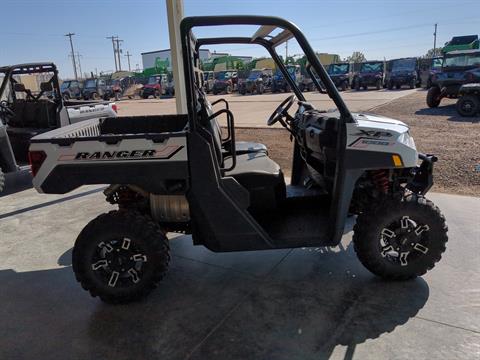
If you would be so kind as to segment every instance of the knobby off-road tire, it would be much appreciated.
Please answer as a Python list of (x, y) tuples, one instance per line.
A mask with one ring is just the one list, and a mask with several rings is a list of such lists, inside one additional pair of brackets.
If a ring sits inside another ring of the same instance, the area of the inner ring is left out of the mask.
[(1, 168), (0, 169), (0, 194), (3, 190), (5, 185), (5, 176)]
[(457, 100), (456, 107), (457, 111), (461, 116), (468, 117), (472, 117), (479, 113), (480, 111), (480, 100), (478, 96), (474, 95), (463, 95)]
[(78, 237), (73, 250), (72, 261), (73, 270), (77, 280), (85, 290), (89, 291), (93, 297), (98, 296), (106, 303), (125, 303), (139, 300), (148, 294), (166, 274), (170, 260), (168, 239), (158, 225), (149, 218), (138, 213), (123, 211), (111, 211), (96, 218), (86, 225)]
[(441, 100), (439, 98), (440, 93), (440, 89), (438, 87), (434, 86), (428, 90), (426, 100), (427, 105), (431, 108), (435, 108), (439, 106)]
[(431, 270), (440, 259), (445, 250), (448, 239), (447, 233), (448, 229), (444, 218), (437, 206), (423, 197), (411, 196), (401, 201), (389, 199), (376, 204), (369, 210), (358, 216), (353, 237), (354, 248), (361, 263), (371, 272), (386, 279), (397, 280), (404, 280), (420, 276)]

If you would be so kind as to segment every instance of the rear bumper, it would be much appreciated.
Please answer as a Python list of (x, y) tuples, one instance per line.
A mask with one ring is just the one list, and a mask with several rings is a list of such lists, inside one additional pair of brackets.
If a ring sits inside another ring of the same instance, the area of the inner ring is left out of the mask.
[(407, 189), (415, 193), (423, 195), (427, 193), (433, 185), (433, 164), (438, 160), (436, 156), (429, 154), (421, 154), (420, 152), (418, 156), (421, 161), (420, 165), (413, 169), (414, 174), (413, 178), (407, 186)]

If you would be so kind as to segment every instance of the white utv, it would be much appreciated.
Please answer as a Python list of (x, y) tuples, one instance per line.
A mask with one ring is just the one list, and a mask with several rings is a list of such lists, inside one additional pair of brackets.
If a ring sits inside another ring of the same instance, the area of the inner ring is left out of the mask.
[[(180, 25), (185, 74), (188, 114), (110, 118), (86, 121), (39, 135), (32, 139), (30, 157), (36, 190), (46, 193), (65, 193), (85, 184), (111, 184), (105, 191), (107, 201), (118, 206), (118, 210), (101, 215), (87, 224), (78, 237), (73, 250), (73, 269), (77, 279), (92, 295), (113, 303), (133, 301), (149, 293), (165, 275), (170, 259), (167, 232), (192, 233), (193, 243), (219, 252), (337, 245), (341, 240), (348, 214), (356, 215), (353, 240), (359, 259), (372, 273), (388, 279), (407, 279), (423, 275), (440, 260), (447, 241), (447, 227), (439, 209), (424, 197), (433, 183), (432, 174), (435, 157), (418, 153), (407, 126), (402, 122), (374, 115), (350, 113), (334, 85), (301, 31), (293, 24), (280, 18), (257, 16), (209, 16), (185, 18)], [(268, 151), (263, 144), (236, 141), (234, 116), (224, 98), (210, 104), (203, 90), (203, 76), (199, 68), (199, 48), (225, 43), (253, 43), (266, 48), (294, 92), (281, 103), (268, 120), (268, 125), (280, 122), (295, 141), (291, 181), (287, 186), (281, 167), (268, 156)], [(339, 111), (328, 112), (317, 109), (307, 101), (290, 76), (276, 50), (279, 45), (292, 38), (296, 40), (309, 61), (308, 71), (319, 92), (327, 92)], [(196, 38), (192, 30), (198, 26), (259, 25), (254, 35), (240, 37)], [(225, 115), (228, 126), (223, 132), (217, 120)], [(297, 108), (293, 115), (288, 112), (295, 104)]]

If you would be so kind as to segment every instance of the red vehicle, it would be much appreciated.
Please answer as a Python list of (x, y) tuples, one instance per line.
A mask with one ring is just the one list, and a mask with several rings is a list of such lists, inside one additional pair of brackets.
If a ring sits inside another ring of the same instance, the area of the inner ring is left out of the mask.
[(153, 75), (149, 77), (147, 84), (144, 85), (142, 95), (143, 98), (146, 99), (152, 96), (155, 98), (160, 98), (160, 97), (162, 93), (162, 75), (158, 74), (159, 75)]

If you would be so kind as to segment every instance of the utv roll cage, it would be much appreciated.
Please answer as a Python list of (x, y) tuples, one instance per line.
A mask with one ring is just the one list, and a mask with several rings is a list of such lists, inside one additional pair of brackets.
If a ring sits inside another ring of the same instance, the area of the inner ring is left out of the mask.
[[(11, 80), (13, 86), (18, 83), (12, 76), (19, 75), (30, 74), (49, 73), (49, 72), (53, 74), (51, 78), (46, 82), (41, 84), (40, 89), (42, 93), (50, 90), (45, 89), (43, 84), (50, 83), (54, 94), (54, 100), (59, 101), (61, 100), (61, 94), (59, 82), (58, 77), (58, 71), (56, 66), (54, 63), (47, 62), (43, 63), (30, 63), (20, 64), (9, 66), (5, 66), (0, 68), (0, 73), (4, 73), (5, 77), (3, 82), (0, 86), (0, 95), (4, 93), (6, 87)], [(13, 92), (14, 97), (16, 92)]]
[[(188, 117), (188, 148), (191, 177), (203, 177), (204, 184), (200, 188), (196, 181), (191, 181), (191, 196), (187, 195), (193, 213), (202, 213), (202, 203), (212, 201), (206, 194), (211, 192), (210, 197), (219, 189), (227, 196), (237, 197), (233, 192), (234, 184), (229, 183), (228, 178), (221, 179), (221, 173), (233, 169), (236, 165), (236, 153), (232, 145), (232, 163), (229, 169), (216, 168), (206, 154), (211, 153), (212, 149), (206, 151), (200, 124), (201, 115), (198, 111), (201, 105), (199, 91), (202, 86), (202, 73), (200, 69), (199, 48), (205, 45), (234, 44), (256, 44), (264, 47), (270, 54), (299, 101), (306, 102), (305, 98), (295, 82), (289, 75), (285, 65), (274, 49), (293, 37), (298, 43), (308, 60), (307, 70), (319, 92), (327, 93), (335, 104), (339, 112), (337, 142), (337, 161), (332, 196), (333, 200), (329, 214), (330, 219), (328, 229), (329, 244), (337, 245), (343, 234), (343, 230), (355, 183), (361, 174), (360, 170), (350, 170), (345, 167), (346, 123), (357, 123), (351, 114), (332, 81), (305, 37), (298, 27), (289, 21), (276, 17), (240, 15), (227, 16), (215, 16), (185, 17), (180, 24)], [(275, 246), (269, 242), (267, 234), (227, 200), (216, 197), (217, 207), (225, 206), (225, 212), (221, 214), (211, 207), (202, 221), (206, 223), (212, 221), (211, 217), (219, 218), (230, 212), (238, 217), (236, 224), (222, 225), (216, 230), (224, 234), (243, 234), (244, 248), (260, 248), (258, 235), (262, 237), (264, 244), (271, 248)], [(258, 28), (251, 37), (220, 37), (196, 38), (192, 32), (192, 28), (210, 26), (229, 26), (231, 25), (258, 25)], [(291, 185), (300, 185), (303, 165), (299, 147), (295, 141), (292, 168)], [(209, 119), (226, 113), (228, 134), (232, 136), (230, 140), (234, 145), (234, 115), (227, 107), (214, 113)], [(230, 235), (229, 244), (220, 247), (232, 249), (236, 248)], [(207, 167), (213, 177), (205, 177)], [(202, 237), (210, 237), (209, 233), (202, 233)], [(277, 34), (272, 33), (279, 30)]]
[[(195, 113), (193, 108), (195, 95), (192, 85), (196, 76), (190, 70), (198, 67), (192, 62), (197, 60), (190, 57), (192, 50), (198, 53), (199, 48), (206, 45), (233, 44), (256, 44), (264, 47), (269, 53), (282, 73), (297, 97), (301, 101), (305, 101), (305, 98), (293, 80), (289, 76), (285, 65), (274, 49), (290, 39), (295, 38), (302, 49), (315, 73), (319, 76), (321, 83), (325, 85), (326, 91), (337, 107), (345, 122), (355, 122), (355, 121), (332, 81), (305, 37), (298, 27), (292, 23), (283, 19), (275, 17), (240, 15), (234, 16), (213, 16), (191, 17), (184, 18), (181, 24), (181, 33), (182, 39), (189, 39), (182, 42), (183, 60), (185, 67), (187, 102), (191, 114)], [(227, 25), (259, 25), (258, 30), (250, 37), (235, 37), (195, 38), (191, 31), (194, 27), (211, 26), (225, 26)], [(282, 31), (273, 36), (269, 35), (278, 29)], [(195, 124), (191, 121), (190, 126), (194, 128)], [(315, 76), (311, 79), (317, 84)]]

